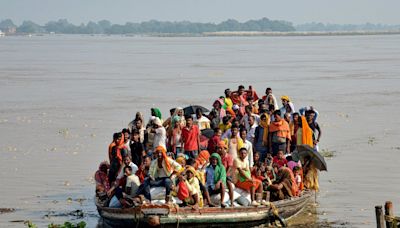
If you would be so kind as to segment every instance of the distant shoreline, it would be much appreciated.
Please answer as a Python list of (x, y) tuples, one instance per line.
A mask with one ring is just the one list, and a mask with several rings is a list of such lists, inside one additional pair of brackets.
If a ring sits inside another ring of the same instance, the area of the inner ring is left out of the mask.
[(302, 31), (280, 32), (270, 32), (248, 31), (227, 31), (215, 32), (193, 33), (154, 33), (132, 34), (76, 34), (54, 33), (18, 33), (6, 35), (4, 36), (43, 36), (66, 35), (73, 35), (96, 36), (114, 36), (137, 37), (287, 37), (310, 36), (353, 36), (380, 35), (400, 35), (400, 30), (393, 30), (389, 31), (334, 31), (330, 32), (324, 31), (317, 32), (313, 31)]

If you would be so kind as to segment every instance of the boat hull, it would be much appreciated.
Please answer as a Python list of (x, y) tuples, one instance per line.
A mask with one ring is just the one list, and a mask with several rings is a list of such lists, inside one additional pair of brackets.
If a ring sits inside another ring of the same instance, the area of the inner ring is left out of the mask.
[[(123, 209), (119, 209), (103, 207), (96, 200), (96, 204), (99, 214), (103, 220), (104, 225), (111, 227), (146, 227), (150, 225), (164, 227), (177, 227), (177, 225), (187, 227), (222, 227), (220, 225), (232, 227), (246, 227), (264, 224), (269, 222), (272, 218), (271, 208), (266, 206), (255, 207), (215, 208), (204, 208), (197, 210), (193, 210), (189, 208), (182, 208), (165, 205), (150, 205), (133, 208)], [(280, 218), (289, 219), (297, 214), (310, 203), (314, 202), (315, 193), (311, 191), (307, 191), (302, 196), (289, 199), (273, 202), (273, 204), (278, 210)]]

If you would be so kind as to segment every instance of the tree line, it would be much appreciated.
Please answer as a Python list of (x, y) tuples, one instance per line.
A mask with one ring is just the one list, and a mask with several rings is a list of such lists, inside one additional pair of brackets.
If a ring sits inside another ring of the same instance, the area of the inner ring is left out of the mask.
[(107, 20), (103, 20), (96, 22), (91, 21), (86, 24), (75, 25), (69, 22), (65, 19), (61, 19), (57, 21), (50, 21), (43, 26), (31, 21), (25, 21), (19, 26), (15, 25), (9, 18), (0, 22), (0, 30), (5, 30), (11, 27), (15, 27), (17, 33), (47, 33), (70, 34), (156, 34), (160, 33), (173, 34), (200, 34), (206, 32), (237, 31), (258, 31), (262, 32), (271, 31), (278, 31), (282, 32), (295, 31), (294, 26), (290, 22), (278, 20), (271, 20), (267, 18), (263, 18), (258, 20), (250, 20), (242, 23), (232, 19), (227, 20), (220, 23), (197, 23), (185, 21), (177, 22), (165, 22), (154, 20), (138, 23), (133, 23), (129, 22), (123, 25), (117, 24), (113, 24)]

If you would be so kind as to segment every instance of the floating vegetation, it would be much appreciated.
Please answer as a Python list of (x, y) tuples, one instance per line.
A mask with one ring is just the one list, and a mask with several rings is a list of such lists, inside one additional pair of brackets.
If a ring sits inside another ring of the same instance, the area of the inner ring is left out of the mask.
[(400, 150), (400, 146), (396, 146), (391, 148), (394, 150)]
[(376, 144), (376, 140), (378, 140), (374, 137), (370, 136), (369, 138), (368, 136), (368, 143), (369, 145), (373, 145)]
[(62, 137), (67, 138), (70, 134), (69, 129), (67, 128), (63, 128), (62, 130), (61, 128), (58, 132), (58, 134), (64, 136)]
[(13, 208), (0, 208), (0, 214), (6, 213), (10, 213), (15, 211), (15, 209)]
[(327, 149), (323, 149), (319, 152), (323, 157), (330, 158), (331, 158), (335, 156), (336, 152), (337, 151), (331, 151)]
[[(78, 223), (73, 223), (66, 221), (68, 222), (64, 222), (64, 224), (56, 224), (52, 223), (48, 225), (48, 228), (85, 228), (86, 226), (86, 222), (82, 221)], [(25, 221), (24, 224), (27, 225), (28, 228), (37, 228), (37, 226), (33, 223), (30, 221)]]

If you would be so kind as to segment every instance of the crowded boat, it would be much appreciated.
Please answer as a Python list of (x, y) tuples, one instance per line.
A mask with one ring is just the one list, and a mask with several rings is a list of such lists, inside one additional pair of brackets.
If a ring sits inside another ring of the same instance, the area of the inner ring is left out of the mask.
[(101, 163), (95, 174), (96, 188), (96, 196), (108, 208), (130, 208), (145, 205), (166, 204), (195, 209), (209, 207), (260, 207), (268, 205), (272, 202), (302, 195), (305, 190), (319, 191), (318, 170), (312, 157), (298, 155), (297, 151), (298, 145), (306, 145), (318, 152), (318, 145), (321, 138), (321, 128), (317, 121), (319, 112), (312, 106), (302, 107), (296, 110), (292, 99), (287, 94), (280, 97), (280, 105), (271, 88), (266, 88), (265, 95), (261, 96), (250, 86), (246, 89), (242, 84), (236, 90), (226, 89), (223, 96), (219, 97), (214, 101), (210, 110), (201, 106), (177, 107), (170, 110), (170, 116), (164, 119), (161, 110), (154, 107), (150, 109), (150, 119), (146, 122), (142, 112), (137, 112), (133, 120), (129, 122), (125, 128), (114, 134), (108, 149), (108, 160)]

